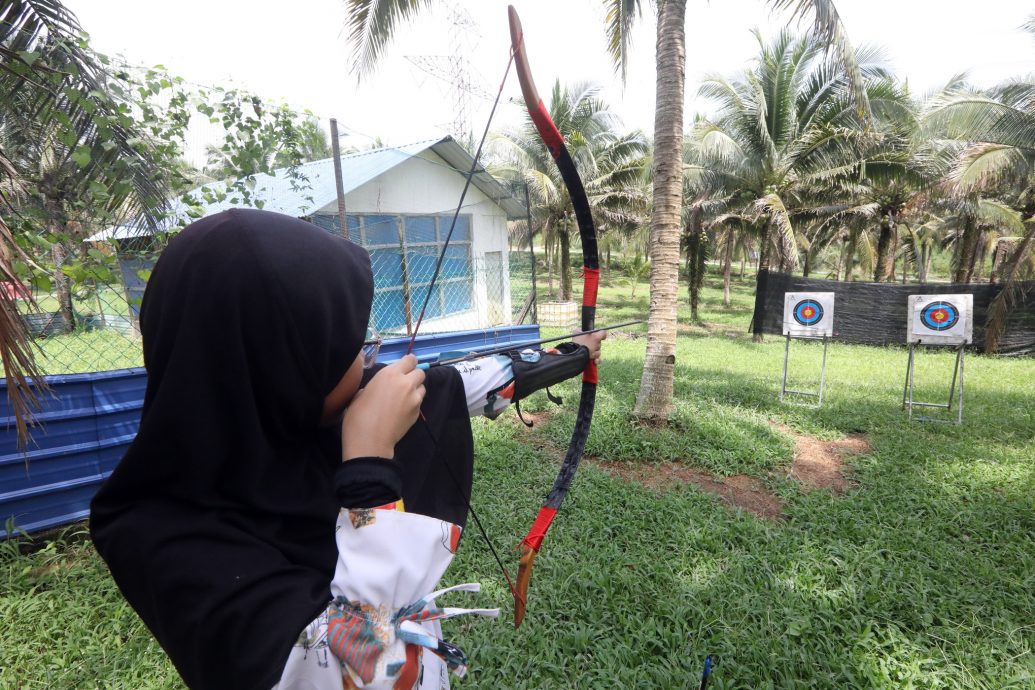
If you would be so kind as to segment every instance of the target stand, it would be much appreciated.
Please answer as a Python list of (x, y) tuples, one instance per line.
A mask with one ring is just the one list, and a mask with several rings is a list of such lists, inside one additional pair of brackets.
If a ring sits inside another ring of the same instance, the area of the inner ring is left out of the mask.
[[(908, 323), (907, 330), (908, 356), (902, 407), (906, 410), (908, 419), (926, 422), (961, 424), (964, 410), (964, 379), (965, 347), (972, 342), (972, 330), (973, 296), (969, 294), (956, 295), (910, 295), (907, 302)], [(917, 353), (920, 347), (951, 347), (957, 351), (946, 403), (922, 402), (914, 398), (914, 387)], [(956, 419), (914, 414), (914, 408), (937, 408), (952, 412), (955, 404)]]
[[(814, 407), (822, 406), (825, 379), (825, 370), (829, 340), (833, 334), (833, 324), (835, 292), (786, 292), (785, 299), (783, 325), (783, 333), (786, 339), (781, 388), (779, 400), (783, 402), (790, 396), (799, 396), (816, 399)], [(791, 340), (822, 340), (823, 346), (819, 383), (817, 391), (807, 391), (788, 388), (788, 369)]]

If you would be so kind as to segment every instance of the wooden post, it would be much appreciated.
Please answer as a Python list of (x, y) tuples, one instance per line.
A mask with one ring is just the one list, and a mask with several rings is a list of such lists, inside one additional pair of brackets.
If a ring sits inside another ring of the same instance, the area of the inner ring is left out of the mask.
[(348, 238), (349, 236), (347, 225), (345, 199), (342, 173), (337, 122), (335, 118), (330, 118), (330, 125), (332, 152), (333, 157), (337, 198), (338, 214), (340, 225), (340, 230), (343, 237)]
[[(526, 209), (526, 219), (528, 231), (529, 250), (529, 254), (531, 262), (531, 276), (532, 286), (531, 293), (529, 297), (529, 305), (531, 308), (533, 323), (538, 323), (536, 271), (536, 263), (533, 242), (533, 236), (532, 215), (527, 181), (524, 185), (524, 193)], [(524, 309), (518, 321), (519, 324), (523, 322), (526, 312)]]

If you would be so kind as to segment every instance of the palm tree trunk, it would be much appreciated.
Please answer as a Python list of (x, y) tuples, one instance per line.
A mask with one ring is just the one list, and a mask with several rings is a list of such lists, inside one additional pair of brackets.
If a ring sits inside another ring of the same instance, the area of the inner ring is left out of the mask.
[[(771, 252), (770, 247), (770, 220), (765, 220), (763, 226), (760, 241), (758, 268), (756, 275), (756, 291), (757, 293), (760, 278), (763, 272), (769, 269), (770, 256)], [(763, 341), (763, 335), (759, 326), (755, 331), (752, 338), (753, 342), (759, 343)]]
[(544, 239), (544, 246), (548, 271), (548, 294), (551, 299), (555, 297), (554, 288), (554, 260), (556, 252), (553, 249), (553, 237), (548, 237)]
[(656, 59), (657, 68), (653, 197), (653, 211), (651, 225), (651, 288), (647, 346), (643, 373), (634, 413), (639, 418), (666, 419), (671, 415), (676, 351), (680, 219), (683, 185), (682, 157), (685, 78), (685, 22), (686, 0), (667, 0), (661, 8), (658, 20)]
[(43, 204), (49, 217), (48, 229), (54, 239), (51, 248), (51, 255), (54, 263), (53, 282), (65, 331), (70, 332), (74, 329), (75, 325), (72, 303), (70, 279), (62, 269), (68, 259), (70, 249), (66, 236), (68, 229), (60, 202), (52, 198), (48, 197)]
[(760, 235), (759, 250), (759, 255), (757, 269), (758, 272), (769, 269), (771, 257), (770, 238), (770, 223), (767, 219), (762, 227), (762, 231)]
[(561, 286), (561, 301), (568, 301), (572, 299), (572, 280), (570, 262), (570, 236), (566, 221), (559, 234), (560, 252), (560, 266), (559, 270)]
[(75, 326), (75, 320), (72, 302), (70, 280), (62, 269), (67, 259), (67, 253), (66, 248), (62, 242), (56, 241), (52, 246), (51, 252), (54, 263), (53, 281), (60, 312), (63, 322), (63, 332), (71, 332)]
[(882, 214), (880, 222), (880, 229), (878, 237), (877, 250), (874, 265), (874, 282), (895, 282), (895, 259), (897, 248), (897, 230), (894, 211), (889, 210)]
[(968, 219), (961, 238), (956, 269), (953, 278), (953, 282), (960, 283), (968, 283), (972, 280), (978, 245), (980, 239), (980, 231), (976, 224), (973, 220)]
[(853, 247), (853, 242), (850, 236), (845, 241), (842, 256), (842, 262), (844, 269), (844, 274), (843, 281), (847, 282), (851, 280)]
[(691, 215), (687, 228), (687, 249), (686, 268), (688, 288), (688, 294), (691, 310), (691, 322), (697, 324), (702, 323), (699, 314), (700, 293), (706, 268), (707, 238), (700, 219), (700, 212), (695, 210)]
[(981, 280), (982, 270), (987, 259), (987, 253), (988, 245), (986, 241), (981, 241), (976, 252), (975, 266), (972, 276), (972, 281), (977, 282)]
[(733, 234), (731, 229), (727, 235), (727, 240), (725, 250), (725, 256), (723, 276), (723, 306), (729, 309), (731, 301), (731, 272), (733, 253)]

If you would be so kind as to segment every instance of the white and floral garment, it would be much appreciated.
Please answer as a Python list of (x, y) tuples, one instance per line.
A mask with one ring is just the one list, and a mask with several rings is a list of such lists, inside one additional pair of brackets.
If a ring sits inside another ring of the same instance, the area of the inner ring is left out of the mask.
[(350, 690), (354, 688), (439, 690), (449, 688), (449, 672), (462, 676), (466, 670), (466, 658), (461, 650), (441, 639), (440, 620), (464, 614), (498, 616), (500, 609), (469, 609), (442, 607), (435, 600), (441, 595), (455, 591), (479, 592), (479, 584), (464, 584), (440, 590), (434, 590), (452, 559), (459, 539), (460, 527), (444, 521), (417, 514), (401, 512), (399, 503), (379, 508), (340, 511), (335, 530), (339, 556), (331, 589), (333, 600), (327, 610), (307, 626), (292, 649), (276, 690)]
[[(376, 509), (341, 509), (335, 528), (339, 557), (331, 587), (332, 604), (301, 632), (275, 690), (350, 690), (354, 688), (441, 690), (449, 688), (449, 672), (462, 676), (467, 668), (463, 652), (441, 639), (440, 620), (462, 614), (498, 615), (499, 609), (441, 608), (436, 602), (437, 596), (454, 591), (479, 592), (479, 584), (471, 583), (434, 591), (454, 555), (461, 531), (457, 525), (422, 515), (402, 512), (402, 501)], [(510, 396), (504, 386), (514, 378), (510, 358), (497, 355), (454, 365), (463, 380), (470, 415), (495, 415), (510, 403)], [(489, 393), (500, 388), (499, 395)]]

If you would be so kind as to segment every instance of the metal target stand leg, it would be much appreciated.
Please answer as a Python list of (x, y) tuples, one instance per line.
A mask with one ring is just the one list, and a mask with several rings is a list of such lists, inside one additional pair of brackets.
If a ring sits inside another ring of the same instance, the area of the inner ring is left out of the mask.
[(964, 376), (965, 344), (961, 344), (956, 348), (957, 354), (946, 403), (935, 403), (916, 401), (913, 396), (914, 392), (914, 379), (916, 354), (915, 350), (917, 343), (910, 341), (908, 354), (906, 378), (903, 399), (903, 407), (907, 412), (907, 417), (910, 421), (914, 419), (913, 412), (913, 407), (923, 407), (945, 409), (951, 413), (955, 399), (957, 412), (955, 421), (920, 415), (915, 416), (917, 421), (944, 423), (950, 423), (958, 425), (962, 424), (964, 403)]
[[(825, 380), (825, 370), (829, 338), (825, 336), (821, 338), (823, 343), (823, 349), (821, 371), (818, 391), (814, 392), (796, 390), (787, 388), (789, 353), (789, 349), (792, 336), (786, 334), (785, 354), (783, 366), (781, 390), (779, 400), (784, 403), (787, 394), (811, 397), (817, 398), (817, 402), (813, 407), (819, 407), (822, 405)], [(816, 338), (797, 338), (801, 340), (816, 340)]]

